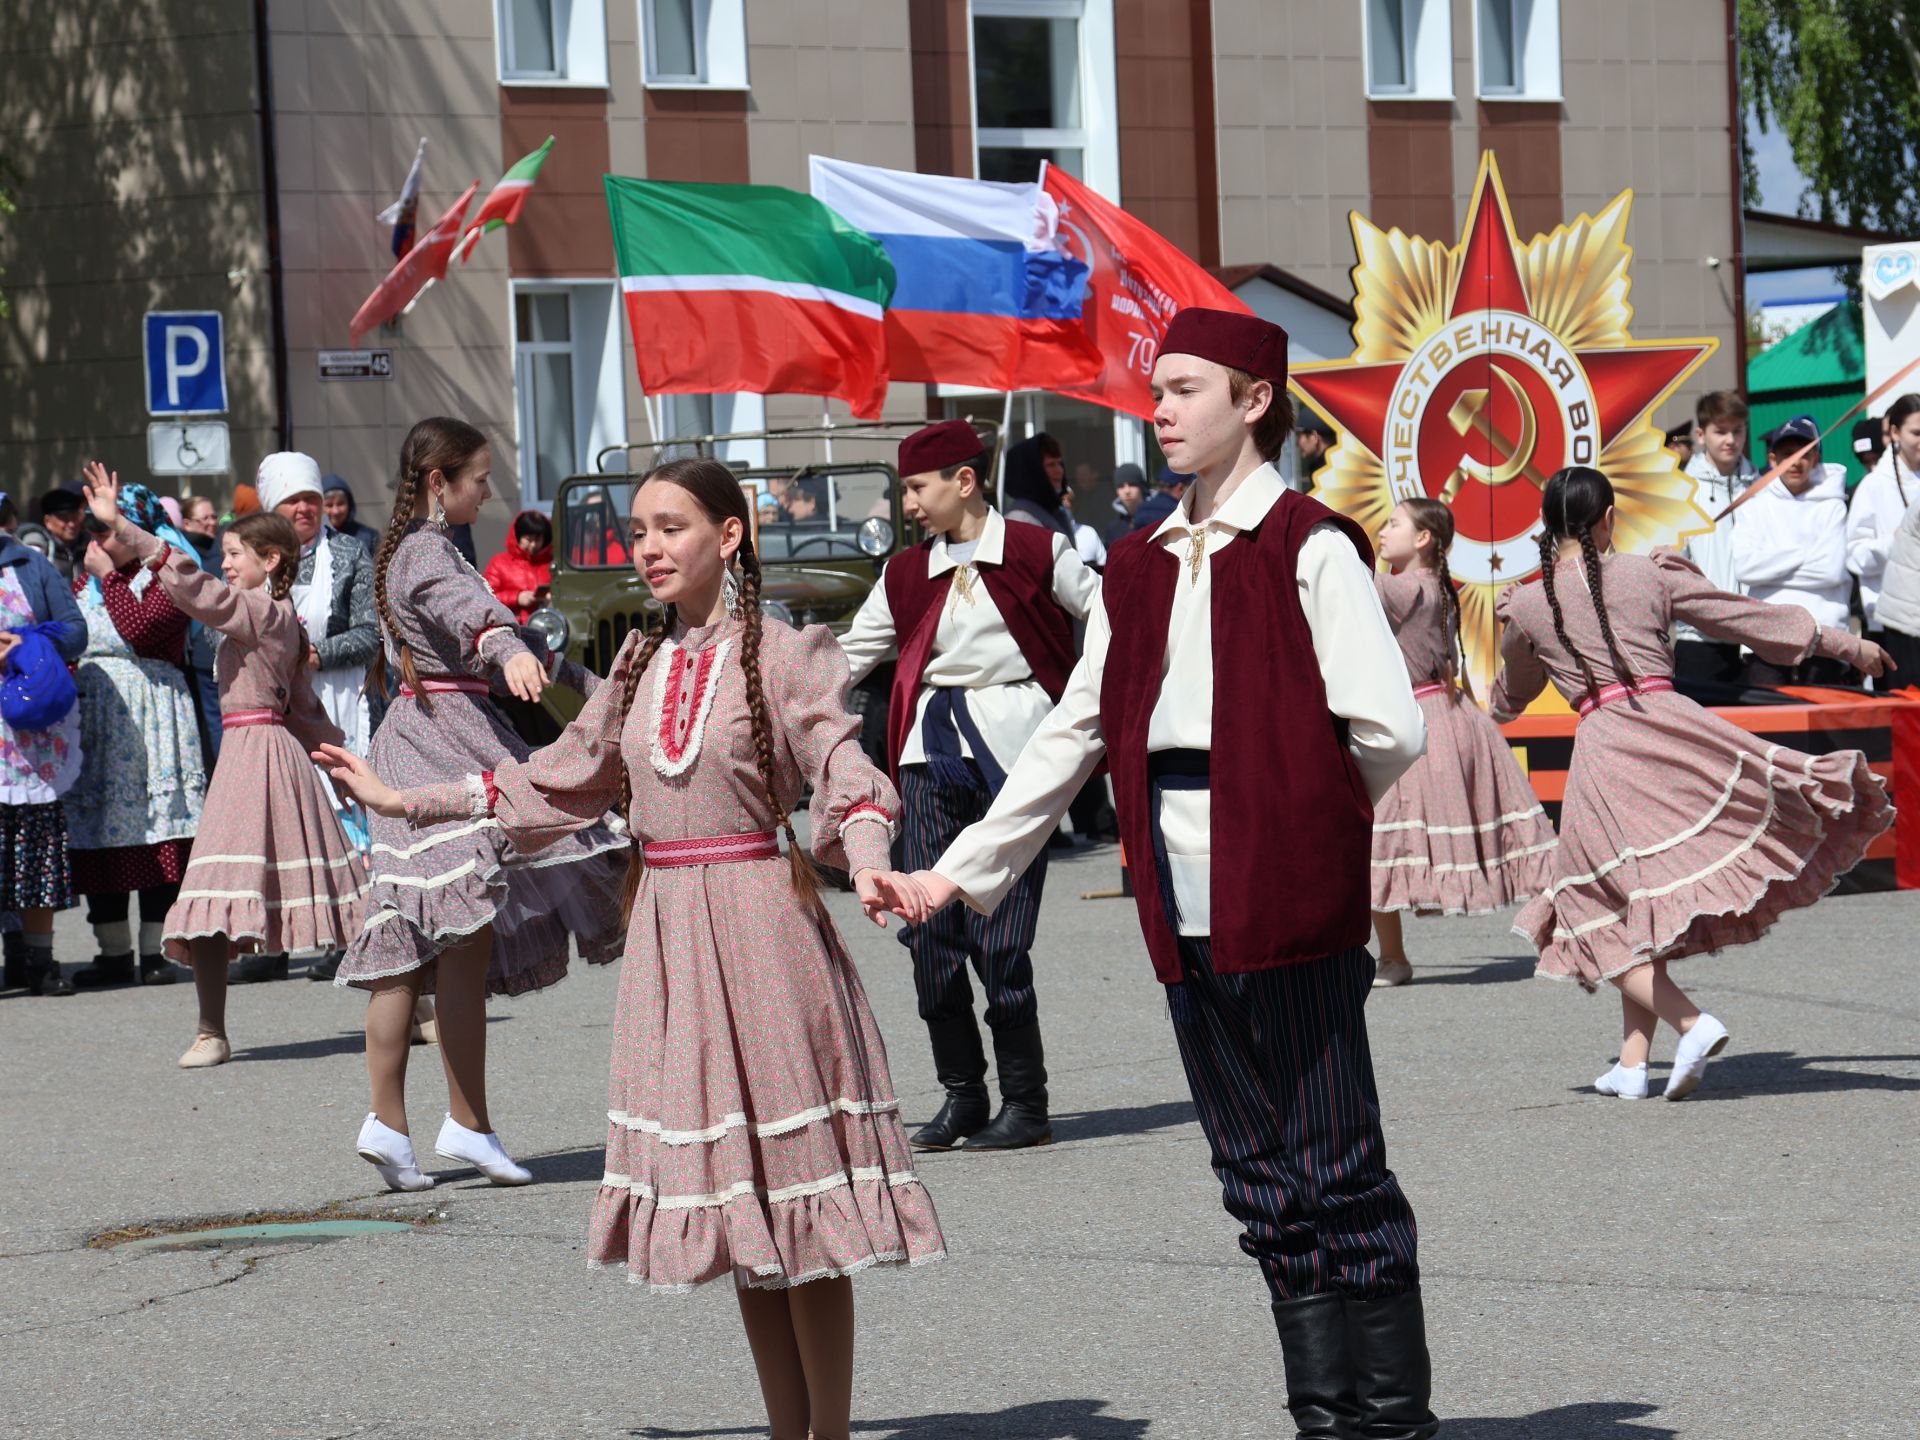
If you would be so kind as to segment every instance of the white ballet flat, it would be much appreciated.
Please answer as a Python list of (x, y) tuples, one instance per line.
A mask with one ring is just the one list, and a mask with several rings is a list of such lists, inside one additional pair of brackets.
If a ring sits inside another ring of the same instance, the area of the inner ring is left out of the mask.
[(460, 1125), (448, 1114), (436, 1142), (436, 1151), (441, 1157), (473, 1165), (494, 1184), (506, 1186), (526, 1185), (533, 1180), (532, 1172), (512, 1161), (494, 1132), (478, 1132)]
[(357, 1153), (374, 1166), (389, 1189), (397, 1191), (420, 1191), (433, 1188), (435, 1179), (419, 1170), (410, 1138), (379, 1121), (376, 1114), (368, 1113), (357, 1140)]
[(1709, 1059), (1721, 1053), (1729, 1042), (1730, 1036), (1725, 1026), (1710, 1014), (1702, 1012), (1693, 1027), (1680, 1039), (1664, 1093), (1665, 1100), (1675, 1101), (1683, 1099), (1697, 1090), (1703, 1079)]
[(1645, 1099), (1649, 1094), (1648, 1069), (1644, 1063), (1636, 1067), (1625, 1067), (1616, 1063), (1612, 1070), (1593, 1081), (1595, 1088), (1600, 1094), (1628, 1100)]

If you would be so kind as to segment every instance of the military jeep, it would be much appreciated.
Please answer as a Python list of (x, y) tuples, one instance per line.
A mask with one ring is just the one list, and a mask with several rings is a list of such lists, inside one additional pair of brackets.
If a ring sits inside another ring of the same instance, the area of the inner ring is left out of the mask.
[[(550, 600), (528, 622), (550, 645), (603, 676), (630, 631), (653, 622), (660, 609), (633, 564), (628, 541), (632, 492), (641, 475), (666, 458), (736, 449), (743, 442), (764, 442), (770, 463), (762, 465), (727, 459), (748, 494), (757, 520), (755, 542), (763, 570), (762, 604), (765, 614), (794, 625), (826, 624), (838, 633), (849, 625), (893, 552), (923, 537), (903, 511), (895, 460), (899, 441), (920, 426), (917, 422), (781, 428), (742, 434), (705, 435), (603, 449), (596, 457), (594, 472), (565, 479), (553, 503), (554, 535)], [(878, 758), (884, 752), (890, 664), (857, 687), (849, 700), (864, 717), (863, 745)], [(580, 707), (577, 695), (555, 687), (542, 698), (552, 718), (564, 724)], [(990, 455), (998, 447), (997, 426), (986, 425), (984, 443)], [(818, 457), (782, 464), (770, 461), (783, 452)]]

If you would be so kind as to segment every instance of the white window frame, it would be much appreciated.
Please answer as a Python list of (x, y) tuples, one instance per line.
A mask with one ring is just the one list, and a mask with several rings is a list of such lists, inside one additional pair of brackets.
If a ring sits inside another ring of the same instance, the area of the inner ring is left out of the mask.
[(511, 67), (509, 52), (511, 29), (508, 16), (515, 0), (495, 0), (494, 9), (497, 68), (501, 85), (549, 88), (607, 89), (609, 84), (606, 33), (605, 0), (551, 0), (555, 55), (561, 67), (553, 72), (526, 71)]
[(636, 0), (642, 85), (649, 90), (750, 91), (749, 67), (745, 0), (692, 0), (697, 75), (656, 75), (653, 67), (654, 40), (654, 0)]
[(1511, 0), (1514, 23), (1515, 54), (1519, 83), (1515, 88), (1487, 88), (1483, 66), (1482, 32), (1488, 0), (1473, 0), (1476, 98), (1490, 102), (1562, 102), (1562, 81), (1559, 0)]
[[(543, 353), (567, 353), (571, 359), (576, 473), (591, 470), (594, 456), (605, 447), (627, 443), (625, 377), (621, 338), (621, 294), (618, 281), (602, 277), (510, 280), (508, 298), (508, 332), (512, 339), (516, 437), (522, 505), (545, 507), (556, 497), (541, 490), (537, 467), (531, 457), (535, 427), (531, 410), (531, 387), (524, 382), (522, 356)], [(525, 294), (562, 292), (569, 297), (569, 341), (523, 341), (518, 334), (518, 298)]]
[[(1451, 9), (1450, 0), (1362, 0), (1363, 58), (1363, 79), (1367, 98), (1396, 101), (1449, 100), (1454, 99)], [(1405, 19), (1404, 29), (1409, 38), (1409, 80), (1405, 86), (1396, 88), (1376, 87), (1372, 62), (1375, 5), (1399, 7)]]
[[(968, 65), (973, 126), (974, 176), (980, 174), (979, 159), (982, 147), (996, 149), (1079, 150), (1083, 156), (1081, 180), (1113, 202), (1120, 204), (1117, 97), (1113, 0), (972, 0), (967, 18)], [(1070, 19), (1078, 21), (1080, 126), (1071, 128), (981, 128), (978, 118), (977, 75), (972, 48), (975, 17)]]

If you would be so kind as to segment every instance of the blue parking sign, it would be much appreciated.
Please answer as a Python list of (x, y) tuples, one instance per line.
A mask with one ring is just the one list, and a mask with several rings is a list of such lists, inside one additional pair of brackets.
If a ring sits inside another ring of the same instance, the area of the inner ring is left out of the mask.
[(228, 408), (221, 313), (212, 311), (146, 313), (144, 353), (148, 408), (151, 415), (224, 414)]

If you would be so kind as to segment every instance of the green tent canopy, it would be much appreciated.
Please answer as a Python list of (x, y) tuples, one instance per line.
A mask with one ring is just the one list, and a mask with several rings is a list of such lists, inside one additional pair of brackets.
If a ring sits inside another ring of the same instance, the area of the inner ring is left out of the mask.
[[(1858, 302), (1845, 301), (1752, 358), (1748, 366), (1748, 393), (1751, 410), (1750, 431), (1753, 462), (1764, 471), (1766, 464), (1764, 435), (1797, 415), (1811, 415), (1823, 430), (1861, 400), (1866, 391), (1862, 311)], [(1851, 447), (1851, 422), (1828, 438), (1822, 447), (1822, 460), (1844, 463), (1849, 490), (1865, 473)]]

